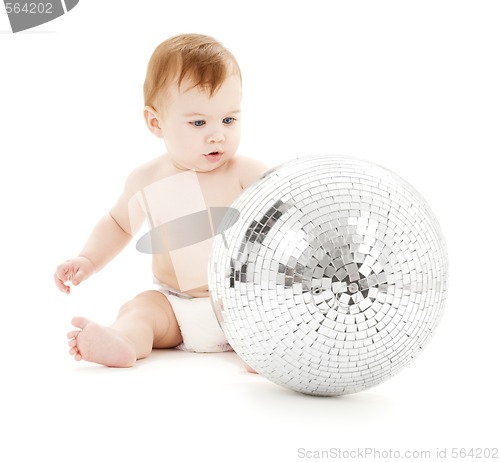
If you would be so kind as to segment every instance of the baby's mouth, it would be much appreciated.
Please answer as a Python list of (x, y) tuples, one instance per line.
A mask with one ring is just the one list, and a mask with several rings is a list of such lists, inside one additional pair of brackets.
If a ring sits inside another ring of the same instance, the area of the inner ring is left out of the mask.
[(218, 151), (214, 151), (203, 155), (207, 158), (207, 160), (213, 161), (217, 161), (222, 157), (223, 153), (224, 152)]

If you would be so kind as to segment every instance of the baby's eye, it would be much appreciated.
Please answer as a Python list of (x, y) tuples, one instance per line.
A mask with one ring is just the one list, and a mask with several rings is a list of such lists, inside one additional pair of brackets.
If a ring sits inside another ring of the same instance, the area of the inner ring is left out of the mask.
[(235, 120), (235, 118), (231, 117), (227, 117), (223, 119), (223, 124), (229, 125), (230, 124), (234, 122)]
[(201, 127), (201, 126), (205, 125), (205, 121), (201, 120), (196, 120), (198, 121), (191, 122), (192, 125), (196, 127)]

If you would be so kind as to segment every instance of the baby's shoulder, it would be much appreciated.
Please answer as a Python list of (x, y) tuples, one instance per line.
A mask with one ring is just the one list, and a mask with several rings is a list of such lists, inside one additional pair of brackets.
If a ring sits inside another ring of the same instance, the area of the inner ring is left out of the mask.
[(250, 157), (239, 155), (234, 158), (235, 162), (235, 168), (236, 168), (240, 183), (243, 189), (245, 188), (262, 176), (268, 169), (267, 165), (261, 161), (257, 159)]
[(170, 162), (165, 154), (164, 154), (137, 167), (130, 173), (126, 181), (126, 188), (132, 190), (139, 191), (161, 179), (173, 174), (173, 170)]

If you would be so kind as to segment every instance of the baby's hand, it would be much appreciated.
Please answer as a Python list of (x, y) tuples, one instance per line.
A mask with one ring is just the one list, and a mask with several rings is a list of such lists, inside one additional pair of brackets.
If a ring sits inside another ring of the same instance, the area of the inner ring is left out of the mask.
[(70, 280), (74, 286), (76, 286), (89, 277), (95, 272), (95, 268), (92, 262), (87, 257), (77, 257), (67, 260), (58, 266), (54, 275), (55, 283), (58, 289), (66, 293), (70, 294), (70, 287), (64, 283)]

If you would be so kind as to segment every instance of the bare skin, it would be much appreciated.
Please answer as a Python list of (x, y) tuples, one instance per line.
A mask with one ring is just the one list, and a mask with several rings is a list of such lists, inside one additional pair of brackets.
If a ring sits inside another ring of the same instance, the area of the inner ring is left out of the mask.
[(137, 357), (134, 345), (121, 332), (111, 328), (99, 325), (83, 317), (75, 317), (72, 321), (72, 325), (79, 329), (66, 334), (69, 339), (70, 352), (76, 361), (83, 360), (113, 367), (130, 367), (135, 364)]
[(76, 361), (83, 360), (113, 367), (132, 367), (138, 359), (146, 358), (153, 348), (171, 348), (181, 344), (182, 336), (168, 301), (163, 294), (157, 291), (145, 291), (123, 305), (115, 322), (109, 327), (102, 326), (82, 317), (74, 317), (71, 324), (78, 329), (68, 333), (70, 352)]
[[(184, 87), (168, 94), (169, 111), (158, 111), (146, 106), (144, 115), (149, 129), (154, 135), (164, 139), (168, 152), (133, 171), (127, 180), (124, 191), (108, 214), (99, 221), (78, 257), (67, 260), (57, 267), (54, 277), (58, 290), (70, 294), (69, 282), (75, 287), (100, 270), (126, 246), (147, 218), (155, 227), (179, 215), (179, 205), (185, 209), (184, 215), (213, 207), (228, 207), (242, 190), (258, 178), (268, 168), (260, 162), (250, 158), (235, 155), (239, 141), (239, 129), (236, 119), (239, 113), (241, 94), (240, 82), (230, 78), (211, 98), (198, 88), (191, 88), (188, 81)], [(182, 336), (173, 311), (166, 297), (160, 291), (150, 290), (139, 294), (122, 306), (115, 322), (109, 327), (102, 326), (83, 317), (77, 317), (72, 320), (73, 329), (67, 334), (70, 354), (78, 361), (83, 360), (113, 367), (132, 367), (136, 361), (149, 355), (153, 348), (172, 348), (182, 343)], [(194, 297), (209, 297), (206, 270), (192, 275), (192, 268), (207, 268), (210, 245), (192, 247), (179, 255), (168, 251), (153, 255), (153, 274), (160, 282)], [(204, 120), (204, 125), (194, 124), (184, 114), (196, 113), (195, 120)], [(207, 155), (217, 151), (219, 155)]]

